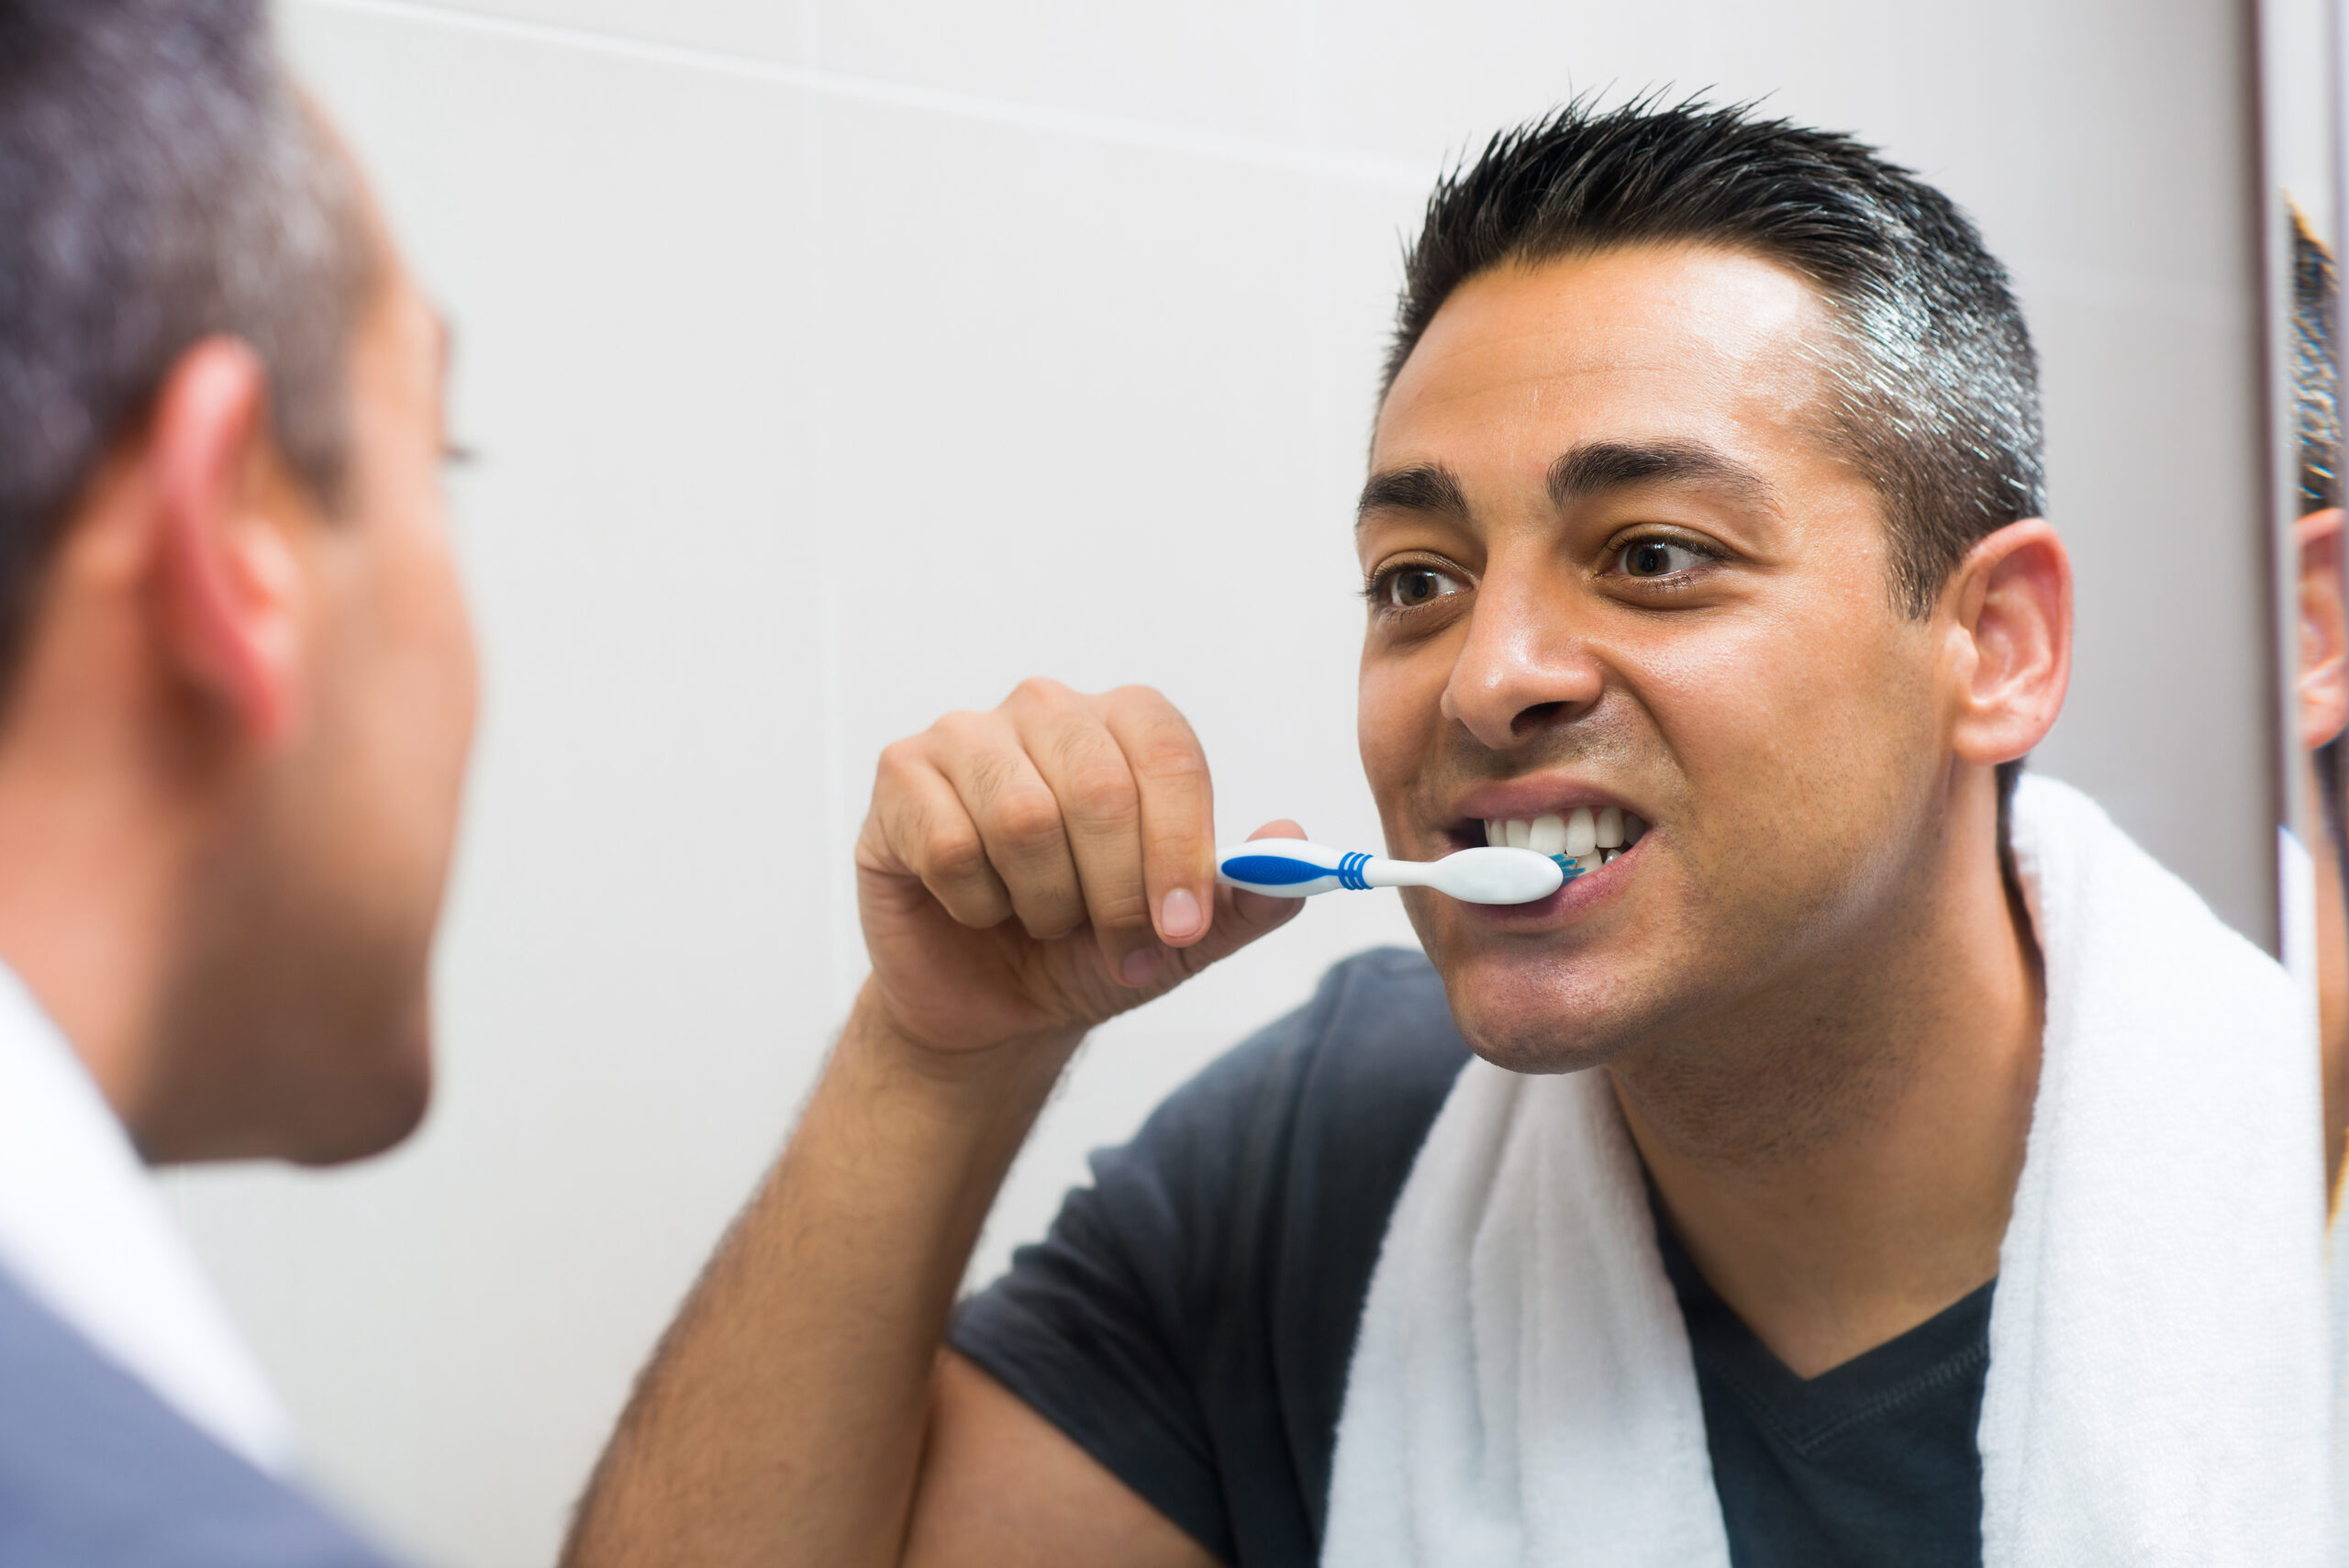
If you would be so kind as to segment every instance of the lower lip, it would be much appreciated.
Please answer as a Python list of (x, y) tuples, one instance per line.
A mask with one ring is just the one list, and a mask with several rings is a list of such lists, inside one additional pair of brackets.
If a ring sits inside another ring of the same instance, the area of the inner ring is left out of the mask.
[(1516, 905), (1461, 904), (1472, 918), (1507, 929), (1553, 927), (1569, 922), (1611, 896), (1624, 884), (1627, 873), (1647, 836), (1643, 834), (1641, 840), (1598, 869), (1567, 878), (1557, 890), (1541, 899)]

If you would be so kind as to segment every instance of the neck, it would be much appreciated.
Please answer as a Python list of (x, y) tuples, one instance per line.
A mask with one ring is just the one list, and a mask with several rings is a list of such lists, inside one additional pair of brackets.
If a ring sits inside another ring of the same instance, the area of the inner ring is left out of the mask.
[(1609, 1073), (1629, 1127), (1678, 1237), (1709, 1283), (1768, 1347), (1801, 1376), (1813, 1376), (1920, 1324), (1992, 1278), (2021, 1166), (2037, 1082), (2043, 998), (2035, 941), (1998, 869), (1992, 805), (1982, 798), (1959, 810), (1897, 894), (1897, 908), (1871, 912), (1868, 941), (1842, 944), (1830, 963), (1793, 975), (1728, 1018)]

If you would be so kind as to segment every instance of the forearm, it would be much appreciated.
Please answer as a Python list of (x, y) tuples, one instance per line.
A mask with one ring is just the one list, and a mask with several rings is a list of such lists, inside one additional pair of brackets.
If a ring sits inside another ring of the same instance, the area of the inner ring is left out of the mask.
[(868, 1003), (859, 1004), (785, 1152), (726, 1240), (643, 1376), (584, 1496), (563, 1561), (573, 1568), (665, 1563), (896, 1563), (927, 1429), (934, 1359), (971, 1248), (1007, 1168), (1075, 1041), (1073, 1036), (942, 1065), (895, 1036)]

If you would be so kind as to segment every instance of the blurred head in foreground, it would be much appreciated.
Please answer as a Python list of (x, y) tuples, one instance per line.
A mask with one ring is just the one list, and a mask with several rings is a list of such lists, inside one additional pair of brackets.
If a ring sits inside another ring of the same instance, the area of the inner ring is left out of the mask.
[(2332, 257), (2295, 211), (2293, 244), (2293, 333), (2294, 426), (2297, 440), (2296, 530), (2299, 552), (2299, 648), (2301, 669), (2296, 696), (2303, 745), (2310, 761), (2309, 781), (2324, 841), (2313, 846), (2317, 896), (2318, 974), (2329, 1184), (2337, 1192), (2343, 1154), (2344, 1119), (2349, 1119), (2349, 922), (2343, 918), (2344, 786), (2342, 731), (2349, 719), (2349, 671), (2343, 668), (2349, 625), (2344, 623), (2340, 417), (2334, 337), (2339, 284)]
[(72, 1041), (144, 1155), (154, 1161), (278, 1156), (316, 1162), (354, 1158), (397, 1142), (421, 1118), (431, 1079), (428, 965), (451, 849), (476, 693), (473, 647), (451, 557), (441, 503), (443, 326), (403, 268), (348, 152), (279, 72), (257, 0), (6, 0), (0, 12), (0, 954)]

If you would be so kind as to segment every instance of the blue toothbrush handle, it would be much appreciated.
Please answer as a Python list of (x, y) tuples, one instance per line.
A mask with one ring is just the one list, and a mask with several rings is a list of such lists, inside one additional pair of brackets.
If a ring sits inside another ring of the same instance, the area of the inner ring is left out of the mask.
[(1362, 878), (1362, 870), (1375, 857), (1358, 851), (1342, 851), (1301, 840), (1267, 838), (1219, 852), (1218, 879), (1227, 884), (1275, 896), (1303, 897), (1340, 889), (1364, 890), (1368, 885)]

